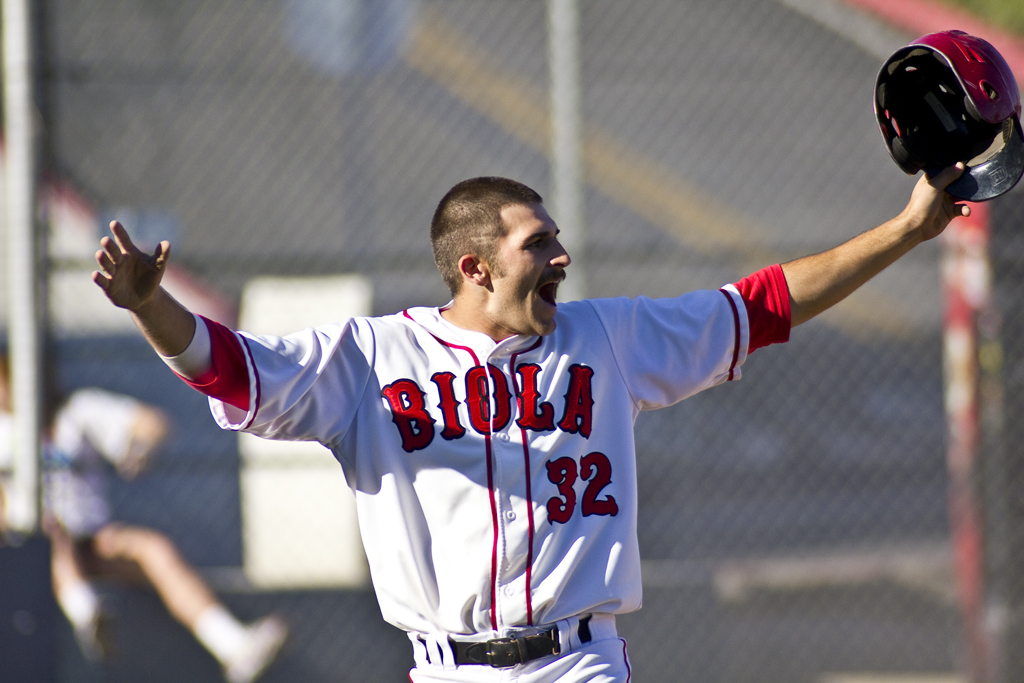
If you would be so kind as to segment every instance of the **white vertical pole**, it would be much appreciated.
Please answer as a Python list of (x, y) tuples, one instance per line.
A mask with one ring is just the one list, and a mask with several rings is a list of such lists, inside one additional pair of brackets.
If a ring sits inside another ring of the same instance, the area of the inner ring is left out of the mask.
[(14, 412), (14, 471), (7, 509), (8, 521), (12, 528), (25, 533), (35, 531), (39, 521), (39, 463), (41, 424), (41, 331), (38, 296), (40, 272), (35, 225), (35, 129), (34, 122), (30, 0), (3, 0), (2, 9), (4, 124), (6, 175), (6, 220), (9, 238), (7, 263), (10, 286), (9, 354)]
[(560, 289), (559, 298), (567, 301), (584, 299), (587, 289), (585, 261), (585, 230), (582, 149), (581, 85), (579, 47), (579, 17), (577, 0), (547, 0), (551, 98), (552, 148), (552, 215), (561, 230), (560, 239), (573, 260), (573, 265), (568, 271), (568, 277)]

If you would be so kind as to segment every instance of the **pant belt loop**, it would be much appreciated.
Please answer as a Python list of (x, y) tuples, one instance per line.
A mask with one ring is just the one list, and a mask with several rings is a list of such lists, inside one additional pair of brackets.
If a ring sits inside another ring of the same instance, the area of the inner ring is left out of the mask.
[(575, 626), (576, 616), (571, 618), (557, 621), (556, 624), (559, 639), (560, 653), (564, 655), (574, 652), (577, 648), (574, 642)]
[(578, 651), (592, 640), (591, 634), (589, 630), (589, 622), (592, 615), (584, 614), (556, 622), (559, 638), (560, 649), (562, 654), (566, 654)]
[(448, 637), (437, 637), (438, 647), (441, 653), (441, 657), (444, 670), (453, 670), (457, 668), (455, 654), (452, 648), (452, 644)]
[(410, 635), (413, 644), (415, 661), (417, 666), (429, 665), (449, 670), (456, 669), (456, 657), (447, 636), (439, 636), (435, 634), (423, 634), (414, 637)]
[(436, 667), (439, 667), (450, 671), (456, 668), (455, 659), (455, 652), (452, 648), (452, 643), (447, 638), (447, 634), (430, 634), (427, 638), (427, 651), (430, 656), (430, 663)]
[(429, 662), (435, 666), (443, 666), (443, 658), (441, 654), (441, 650), (438, 639), (432, 635), (427, 635), (426, 640), (426, 646)]
[(426, 643), (418, 634), (410, 633), (408, 635), (413, 647), (413, 655), (416, 666), (420, 667), (424, 667), (430, 664), (429, 657), (427, 652)]

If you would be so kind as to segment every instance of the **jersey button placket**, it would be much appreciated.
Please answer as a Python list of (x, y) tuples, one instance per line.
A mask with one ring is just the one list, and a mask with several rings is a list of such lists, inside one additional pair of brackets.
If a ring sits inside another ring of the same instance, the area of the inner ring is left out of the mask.
[[(504, 431), (496, 431), (495, 416), (497, 412), (496, 407), (497, 391), (489, 371), (486, 375), (488, 391), (489, 415), (489, 426), (492, 437), (492, 445), (491, 452), (494, 481), (494, 495), (499, 507), (498, 514), (499, 526), (497, 575), (495, 578), (496, 586), (501, 586), (505, 578), (504, 573), (509, 564), (506, 549), (507, 538), (506, 527), (506, 511), (501, 510), (505, 496), (503, 495), (504, 487), (502, 480), (502, 447), (507, 443), (508, 437)], [(506, 585), (496, 592), (495, 597), (497, 601), (496, 612), (499, 622), (495, 627), (500, 628), (505, 621), (500, 596), (511, 597), (515, 593), (511, 585)], [(492, 358), (488, 357), (485, 362), (490, 367)]]

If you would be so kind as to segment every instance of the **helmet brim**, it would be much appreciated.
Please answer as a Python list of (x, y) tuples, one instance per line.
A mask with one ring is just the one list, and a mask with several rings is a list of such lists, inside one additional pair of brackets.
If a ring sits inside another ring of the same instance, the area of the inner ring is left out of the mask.
[[(972, 166), (968, 161), (968, 166), (963, 175), (946, 188), (947, 193), (960, 200), (979, 202), (995, 198), (1007, 192), (1014, 187), (1024, 174), (1024, 139), (1018, 118), (1012, 116), (1003, 136), (1003, 147), (991, 157)], [(929, 175), (940, 169), (928, 168)]]

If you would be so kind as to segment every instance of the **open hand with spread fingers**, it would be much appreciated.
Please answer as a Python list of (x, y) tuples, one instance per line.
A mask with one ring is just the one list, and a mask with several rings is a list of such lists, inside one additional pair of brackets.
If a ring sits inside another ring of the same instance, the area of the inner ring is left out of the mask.
[(100, 240), (101, 249), (94, 255), (101, 270), (92, 273), (92, 280), (99, 286), (114, 305), (135, 312), (151, 299), (158, 290), (168, 262), (171, 244), (167, 241), (160, 242), (152, 255), (145, 254), (135, 246), (124, 227), (117, 221), (112, 221), (110, 227), (113, 237), (105, 236)]

